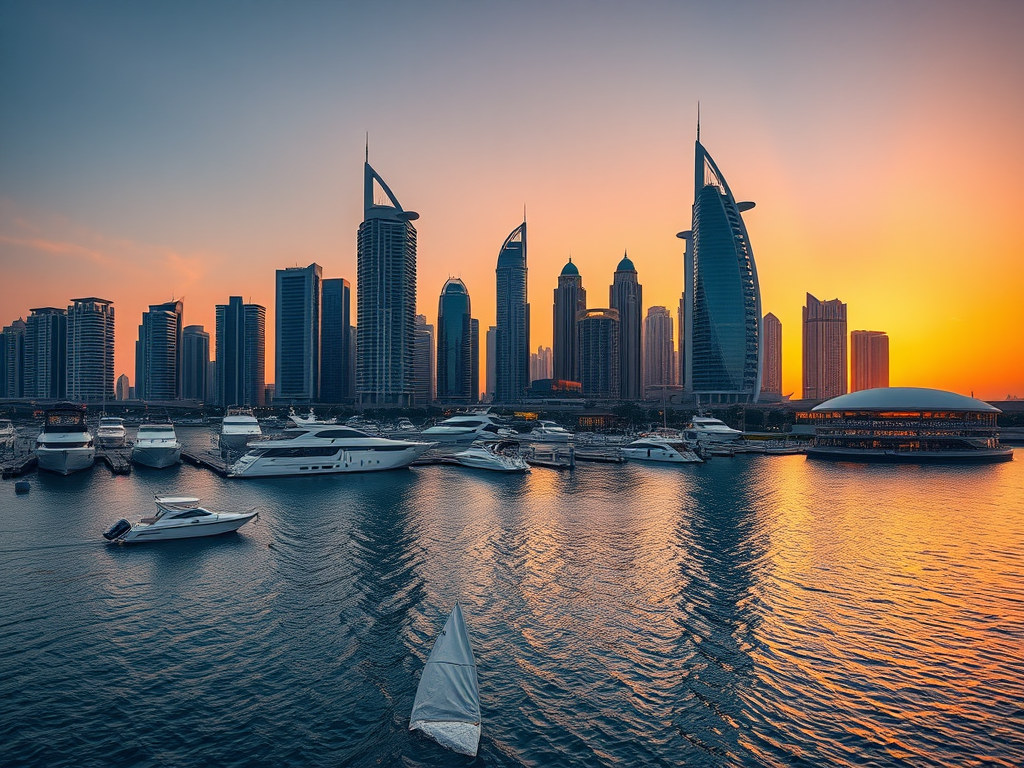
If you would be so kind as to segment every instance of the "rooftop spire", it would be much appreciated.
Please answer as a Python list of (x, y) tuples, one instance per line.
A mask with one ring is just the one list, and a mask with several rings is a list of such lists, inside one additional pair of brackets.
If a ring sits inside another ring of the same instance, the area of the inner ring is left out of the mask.
[[(366, 133), (365, 155), (365, 162), (369, 163), (368, 162), (368, 130)], [(699, 128), (698, 130), (698, 138), (699, 136)]]
[(698, 100), (697, 109), (697, 114), (696, 137), (698, 144), (700, 140), (700, 103)]

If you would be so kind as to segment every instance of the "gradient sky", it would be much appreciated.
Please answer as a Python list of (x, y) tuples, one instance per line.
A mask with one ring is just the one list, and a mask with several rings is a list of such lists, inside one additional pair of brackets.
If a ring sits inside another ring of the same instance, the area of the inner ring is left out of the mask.
[(214, 329), (214, 305), (235, 294), (268, 307), (267, 381), (273, 381), (274, 269), (319, 262), (326, 277), (355, 278), (365, 134), (370, 133), (370, 161), (407, 209), (419, 211), (418, 308), (434, 323), (441, 286), (450, 274), (464, 278), (482, 328), (494, 323), (494, 270), (499, 246), (528, 208), (531, 345), (551, 345), (552, 291), (570, 253), (581, 271), (590, 306), (606, 306), (614, 267), (627, 249), (644, 289), (644, 306), (677, 307), (682, 286), (682, 244), (674, 234), (690, 227), (694, 126), (699, 99), (703, 141), (739, 198), (758, 202), (745, 216), (758, 268), (763, 306), (783, 322), (784, 391), (801, 395), (801, 311), (806, 293), (849, 303), (849, 329), (885, 330), (890, 336), (892, 385), (939, 387), (986, 398), (1024, 394), (1024, 2), (682, 2), (66, 3), (6, 1), (0, 7), (0, 321), (5, 325), (37, 306), (65, 306), (72, 297), (98, 295), (116, 302), (117, 372), (134, 377), (134, 343), (146, 305), (184, 296), (186, 323)]

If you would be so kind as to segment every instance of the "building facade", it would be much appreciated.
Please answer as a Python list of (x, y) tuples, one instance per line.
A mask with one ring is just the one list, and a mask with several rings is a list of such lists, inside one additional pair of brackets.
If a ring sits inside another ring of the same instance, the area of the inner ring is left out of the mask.
[(587, 308), (586, 293), (578, 269), (570, 257), (568, 262), (563, 268), (558, 278), (558, 286), (554, 292), (554, 301), (552, 361), (552, 378), (556, 380), (579, 381), (579, 366), (577, 320), (579, 313)]
[(850, 354), (851, 392), (889, 386), (889, 340), (886, 332), (855, 330), (850, 335)]
[(74, 298), (68, 311), (67, 362), (67, 395), (69, 399), (79, 401), (100, 401), (114, 398), (114, 366), (115, 318), (113, 302), (98, 297)]
[(529, 386), (530, 323), (527, 287), (527, 226), (524, 220), (505, 240), (499, 252), (496, 269), (496, 324), (495, 399), (499, 402), (515, 402), (521, 400)]
[(436, 365), (435, 356), (434, 327), (426, 322), (426, 315), (416, 315), (415, 322), (413, 374), (413, 390), (412, 405), (419, 407), (427, 406), (435, 400), (434, 373)]
[(808, 292), (803, 310), (803, 399), (824, 400), (847, 393), (847, 305), (838, 300), (820, 301)]
[(644, 388), (662, 386), (670, 386), (675, 384), (675, 362), (673, 324), (671, 313), (666, 307), (657, 306), (649, 308), (644, 324), (643, 334), (644, 344)]
[(477, 319), (471, 319), (471, 402), (476, 403), (480, 401), (480, 345), (479, 322)]
[(67, 310), (49, 307), (31, 309), (25, 325), (24, 350), (24, 397), (59, 399), (66, 398), (67, 364)]
[(244, 304), (241, 296), (232, 296), (227, 305), (216, 305), (215, 350), (215, 399), (218, 404), (225, 407), (234, 405), (249, 407), (266, 405), (265, 362), (265, 307), (254, 304)]
[(486, 398), (487, 402), (493, 402), (495, 398), (496, 376), (496, 370), (497, 328), (494, 326), (489, 326), (486, 336), (486, 370), (485, 374)]
[[(417, 213), (405, 210), (380, 176), (365, 162), (364, 167), (364, 217), (357, 234), (357, 319), (358, 345), (356, 396), (360, 404), (377, 406), (390, 405), (407, 407), (412, 404), (414, 389), (414, 366), (417, 262), (417, 232), (412, 223), (420, 217)], [(376, 184), (388, 202), (375, 202)]]
[(182, 398), (188, 400), (198, 400), (204, 402), (212, 401), (211, 393), (207, 392), (207, 383), (209, 378), (210, 358), (210, 334), (204, 330), (203, 325), (192, 325), (184, 327), (183, 338), (183, 349)]
[(122, 374), (117, 378), (115, 396), (118, 401), (130, 400), (132, 395), (129, 377), (125, 374)]
[(349, 282), (341, 278), (323, 279), (322, 287), (320, 401), (327, 403), (340, 403), (351, 398), (350, 366), (351, 308), (351, 291)]
[(462, 279), (450, 278), (442, 288), (438, 306), (436, 367), (437, 399), (442, 402), (465, 403), (475, 402), (473, 378), (473, 339), (470, 295)]
[(179, 300), (150, 306), (148, 312), (143, 313), (136, 349), (136, 393), (138, 399), (168, 401), (180, 399), (182, 391), (183, 321), (183, 302)]
[(763, 329), (762, 382), (762, 393), (778, 395), (782, 395), (782, 323), (773, 313), (769, 313), (764, 316), (762, 325)]
[(577, 316), (577, 324), (580, 380), (583, 397), (599, 399), (618, 399), (620, 395), (620, 361), (619, 345), (620, 323), (618, 312), (614, 309), (596, 308), (580, 311)]
[(685, 299), (684, 318), (685, 387), (702, 403), (715, 404), (757, 402), (761, 387), (761, 300), (754, 256), (742, 214), (755, 206), (752, 202), (737, 202), (723, 175), (700, 141), (699, 125), (695, 153), (694, 199), (691, 230), (678, 234), (685, 241), (684, 270)]
[(276, 335), (275, 400), (307, 404), (319, 400), (320, 366), (320, 337), (322, 268), (314, 263), (304, 268), (296, 267), (276, 271)]
[(531, 354), (531, 382), (541, 380), (547, 380), (552, 378), (552, 347), (538, 346), (537, 352)]
[(619, 363), (620, 397), (624, 400), (638, 400), (643, 397), (642, 382), (642, 287), (639, 283), (636, 269), (626, 253), (617, 266), (609, 292), (610, 307), (619, 313)]
[(3, 329), (2, 335), (4, 376), (0, 385), (3, 389), (2, 393), (5, 398), (19, 398), (24, 395), (25, 385), (25, 343), (27, 327), (25, 321), (19, 318)]

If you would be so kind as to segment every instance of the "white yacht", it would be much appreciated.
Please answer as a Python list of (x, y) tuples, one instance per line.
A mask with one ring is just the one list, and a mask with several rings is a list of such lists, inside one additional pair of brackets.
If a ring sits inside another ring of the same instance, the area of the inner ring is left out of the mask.
[(573, 437), (573, 433), (553, 421), (545, 420), (540, 420), (527, 436), (531, 440), (538, 442), (555, 443), (568, 443)]
[(494, 416), (484, 412), (479, 413), (457, 414), (437, 424), (422, 430), (421, 435), (425, 438), (445, 443), (470, 443), (479, 438), (496, 438), (515, 435), (514, 431), (509, 429), (498, 422)]
[(743, 433), (729, 427), (723, 422), (716, 418), (694, 415), (684, 433), (686, 440), (716, 443), (727, 443), (732, 442), (742, 437)]
[(250, 440), (262, 437), (262, 431), (258, 422), (251, 409), (238, 407), (229, 407), (223, 419), (219, 441), (219, 446), (222, 450), (243, 451)]
[(13, 446), (16, 438), (16, 431), (10, 419), (4, 418), (0, 418), (0, 449), (9, 448)]
[(93, 436), (88, 430), (86, 422), (86, 410), (84, 405), (65, 403), (53, 406), (45, 411), (43, 429), (38, 437), (35, 451), (39, 468), (65, 475), (91, 467), (95, 458), (95, 448)]
[(530, 471), (529, 465), (517, 451), (517, 444), (510, 442), (475, 444), (465, 450), (455, 454), (452, 458), (461, 465), (472, 468), (511, 473), (522, 473)]
[(211, 536), (235, 531), (257, 515), (256, 509), (240, 512), (216, 512), (197, 506), (200, 500), (195, 497), (156, 497), (157, 512), (154, 516), (145, 518), (133, 525), (123, 518), (102, 535), (110, 541), (129, 543), (136, 543)]
[(126, 446), (126, 431), (124, 425), (124, 418), (101, 416), (96, 435), (96, 439), (100, 446), (104, 448), (119, 448)]
[(264, 441), (251, 445), (248, 451), (229, 468), (227, 476), (239, 478), (298, 476), (387, 470), (406, 467), (435, 444), (391, 439), (372, 435), (346, 426), (334, 424), (317, 424), (287, 429), (282, 439)]
[(307, 417), (302, 417), (295, 413), (294, 409), (290, 408), (288, 417), (291, 422), (299, 427), (332, 424), (337, 424), (337, 419), (333, 417), (327, 420), (320, 420), (316, 418), (312, 407)]
[(140, 425), (132, 451), (132, 462), (154, 468), (165, 468), (180, 462), (180, 458), (182, 447), (176, 436), (173, 425), (169, 423), (161, 424), (144, 424)]
[(703, 460), (689, 447), (683, 442), (654, 434), (641, 437), (625, 446), (621, 450), (622, 456), (630, 460), (675, 463), (699, 463)]

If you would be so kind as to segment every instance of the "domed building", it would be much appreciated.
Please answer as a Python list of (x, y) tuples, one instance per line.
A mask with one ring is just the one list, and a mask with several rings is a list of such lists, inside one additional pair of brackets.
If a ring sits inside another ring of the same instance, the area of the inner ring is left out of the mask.
[(808, 457), (836, 460), (895, 462), (992, 462), (1012, 460), (1012, 448), (1000, 446), (997, 416), (1001, 411), (988, 403), (951, 392), (925, 388), (890, 387), (863, 390), (833, 398), (800, 415), (800, 420), (815, 428), (814, 444), (808, 451)]

